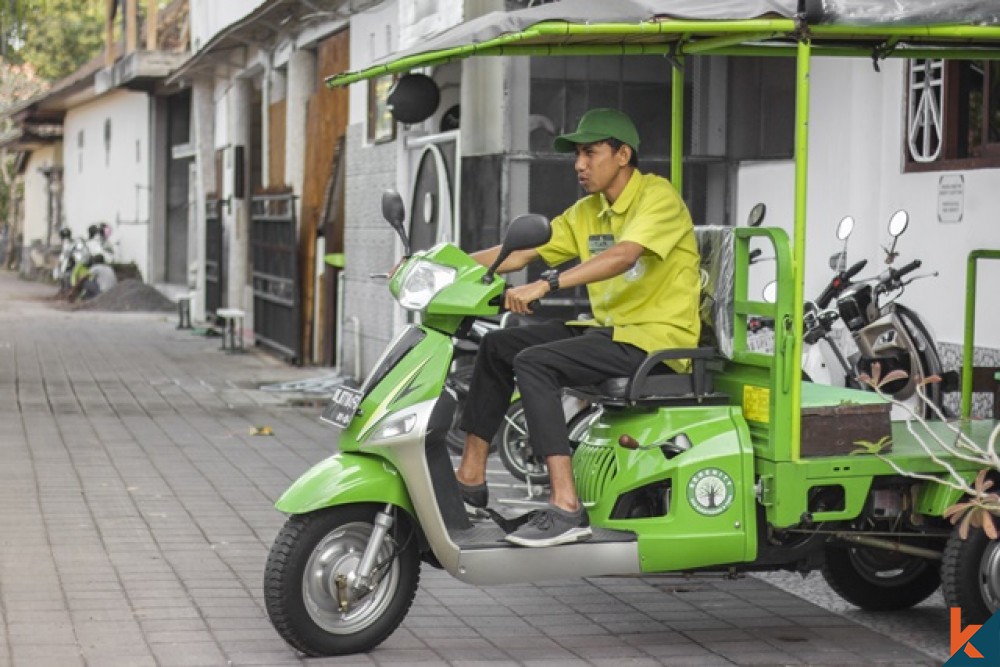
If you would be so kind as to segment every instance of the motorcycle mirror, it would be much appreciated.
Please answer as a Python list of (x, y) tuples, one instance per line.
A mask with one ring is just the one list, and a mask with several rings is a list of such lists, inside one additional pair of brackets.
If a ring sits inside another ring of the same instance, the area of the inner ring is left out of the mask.
[(551, 229), (547, 218), (539, 214), (523, 214), (515, 218), (510, 224), (504, 237), (501, 249), (496, 259), (482, 279), (484, 283), (491, 283), (496, 270), (509, 255), (515, 251), (538, 247), (548, 242), (551, 237)]
[(751, 227), (756, 227), (760, 226), (764, 219), (766, 212), (766, 205), (762, 202), (755, 205), (750, 211), (747, 224)]
[(900, 236), (906, 229), (908, 225), (908, 213), (903, 209), (897, 211), (891, 216), (888, 227), (889, 232), (891, 236), (896, 237)]
[(404, 246), (404, 254), (410, 255), (410, 246), (408, 237), (404, 226), (405, 216), (405, 207), (402, 198), (398, 192), (392, 189), (388, 189), (382, 192), (381, 202), (382, 214), (386, 221), (389, 223), (399, 236)]
[(767, 303), (775, 303), (777, 299), (777, 281), (771, 281), (765, 285), (762, 291), (762, 300)]
[(844, 241), (852, 234), (855, 223), (853, 216), (845, 216), (839, 223), (836, 232), (836, 236), (839, 240)]

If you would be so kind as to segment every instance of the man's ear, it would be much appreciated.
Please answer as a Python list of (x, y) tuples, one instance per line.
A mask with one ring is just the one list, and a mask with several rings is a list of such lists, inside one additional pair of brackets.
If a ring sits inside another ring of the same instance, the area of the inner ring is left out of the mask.
[(621, 167), (628, 165), (631, 159), (632, 153), (632, 148), (626, 144), (622, 144), (617, 151), (616, 157)]

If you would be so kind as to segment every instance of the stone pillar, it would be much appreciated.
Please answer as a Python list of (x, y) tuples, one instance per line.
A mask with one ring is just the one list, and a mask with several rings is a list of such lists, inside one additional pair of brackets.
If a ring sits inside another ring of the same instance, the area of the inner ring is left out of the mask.
[(315, 89), (316, 83), (316, 58), (314, 52), (307, 50), (297, 50), (291, 54), (288, 61), (286, 113), (285, 171), (286, 181), (293, 189), (295, 195), (300, 198), (296, 201), (296, 215), (297, 225), (301, 220), (301, 198), (304, 182), (306, 141), (306, 127), (308, 102)]
[[(229, 245), (227, 279), (227, 307), (249, 310), (250, 303), (244, 303), (245, 287), (251, 282), (248, 267), (250, 210), (251, 199), (248, 164), (251, 141), (252, 85), (250, 79), (234, 79), (228, 95), (228, 118), (230, 145), (227, 160), (230, 166), (227, 176), (232, 180), (228, 187), (232, 194), (230, 207), (230, 224), (228, 228)], [(240, 177), (236, 175), (237, 169), (242, 169), (243, 193), (234, 191), (234, 186)], [(243, 163), (237, 162), (237, 147), (243, 147)]]
[(215, 106), (213, 98), (214, 83), (210, 77), (195, 79), (192, 90), (192, 140), (195, 145), (195, 202), (193, 215), (189, 216), (189, 243), (193, 243), (193, 251), (189, 256), (196, 268), (193, 290), (196, 294), (192, 301), (192, 318), (197, 321), (203, 321), (206, 316), (205, 308), (206, 214), (206, 195), (214, 191), (216, 186), (215, 151)]

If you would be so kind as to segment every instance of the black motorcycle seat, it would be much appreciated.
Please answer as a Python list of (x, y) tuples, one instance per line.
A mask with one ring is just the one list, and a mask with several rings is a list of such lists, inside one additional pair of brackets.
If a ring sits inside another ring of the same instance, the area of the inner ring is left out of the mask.
[[(567, 388), (570, 394), (587, 401), (613, 407), (623, 407), (629, 405), (656, 406), (663, 405), (718, 404), (728, 403), (728, 396), (714, 392), (711, 369), (715, 351), (709, 347), (689, 350), (666, 350), (651, 354), (633, 376), (608, 378), (595, 385)], [(692, 359), (692, 372), (688, 374), (678, 374), (662, 363), (664, 359)]]

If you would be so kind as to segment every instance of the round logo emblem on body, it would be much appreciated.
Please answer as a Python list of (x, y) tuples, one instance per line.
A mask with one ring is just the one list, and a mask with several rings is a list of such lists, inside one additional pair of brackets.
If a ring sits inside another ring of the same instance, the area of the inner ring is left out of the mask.
[(706, 468), (695, 473), (687, 484), (687, 496), (689, 503), (696, 512), (707, 516), (716, 516), (727, 510), (733, 502), (735, 491), (734, 483), (729, 474), (719, 468)]

